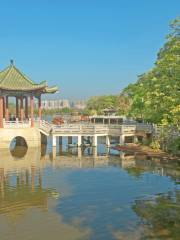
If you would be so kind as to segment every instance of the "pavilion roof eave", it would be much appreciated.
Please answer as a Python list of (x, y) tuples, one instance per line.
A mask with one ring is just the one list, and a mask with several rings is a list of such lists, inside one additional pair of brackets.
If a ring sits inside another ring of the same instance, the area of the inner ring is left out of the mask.
[(42, 87), (42, 86), (31, 88), (22, 88), (24, 87), (20, 88), (13, 88), (1, 87), (0, 85), (0, 90), (3, 91), (16, 92), (14, 91), (22, 92), (26, 91), (27, 92), (38, 91), (36, 90), (44, 92), (42, 91), (47, 87), (45, 86)]
[(46, 94), (50, 93), (54, 93), (58, 92), (58, 87), (56, 86), (52, 86), (54, 87), (47, 87), (45, 88), (43, 93), (47, 93)]
[(15, 67), (12, 61), (11, 62), (11, 63), (9, 67), (8, 67), (4, 70), (0, 72), (0, 92), (5, 92), (12, 93), (17, 92), (19, 93), (24, 92), (28, 93), (31, 92), (35, 92), (35, 94), (52, 93), (54, 93), (58, 91), (58, 89), (56, 86), (50, 87), (49, 88), (46, 81), (41, 82), (38, 84), (35, 83), (24, 74)]
[(52, 94), (58, 92), (58, 88), (56, 87), (47, 87), (45, 88), (28, 89), (4, 89), (0, 88), (0, 92), (5, 94), (6, 95), (13, 96), (20, 95), (24, 94), (23, 95), (31, 94), (39, 96), (39, 95), (44, 94)]

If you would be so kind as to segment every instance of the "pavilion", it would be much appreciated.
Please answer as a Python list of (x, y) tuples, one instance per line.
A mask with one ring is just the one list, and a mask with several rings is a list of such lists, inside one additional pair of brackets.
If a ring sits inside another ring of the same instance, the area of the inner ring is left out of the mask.
[[(4, 128), (4, 121), (10, 121), (9, 106), (9, 97), (15, 97), (16, 109), (16, 113), (15, 115), (16, 121), (22, 122), (26, 120), (30, 120), (30, 126), (34, 128), (34, 98), (38, 98), (38, 116), (40, 120), (42, 119), (41, 96), (43, 94), (49, 93), (53, 93), (57, 92), (58, 88), (56, 86), (52, 87), (48, 87), (47, 83), (48, 82), (44, 81), (38, 84), (35, 83), (31, 80), (19, 70), (15, 66), (12, 59), (10, 65), (4, 70), (0, 72), (0, 128)], [(29, 106), (30, 108), (30, 114), (29, 111)]]

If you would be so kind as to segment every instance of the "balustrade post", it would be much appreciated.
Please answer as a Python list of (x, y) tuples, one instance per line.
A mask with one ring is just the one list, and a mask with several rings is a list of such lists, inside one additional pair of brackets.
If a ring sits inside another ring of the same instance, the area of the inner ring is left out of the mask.
[(82, 143), (82, 136), (80, 135), (78, 135), (78, 147), (81, 147)]
[(53, 135), (52, 138), (52, 143), (53, 147), (56, 147), (56, 136)]
[(120, 145), (124, 145), (125, 141), (125, 137), (122, 133), (119, 138), (119, 143)]

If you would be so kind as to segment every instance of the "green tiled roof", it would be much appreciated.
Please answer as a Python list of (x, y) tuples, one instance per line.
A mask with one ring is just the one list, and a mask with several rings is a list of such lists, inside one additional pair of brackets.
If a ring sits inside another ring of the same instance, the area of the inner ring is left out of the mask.
[(12, 64), (11, 65), (1, 72), (0, 73), (0, 89), (4, 90), (21, 91), (28, 91), (39, 90), (44, 93), (54, 93), (59, 89), (56, 87), (49, 88), (46, 81), (41, 82), (40, 84), (36, 84), (25, 75), (21, 72)]

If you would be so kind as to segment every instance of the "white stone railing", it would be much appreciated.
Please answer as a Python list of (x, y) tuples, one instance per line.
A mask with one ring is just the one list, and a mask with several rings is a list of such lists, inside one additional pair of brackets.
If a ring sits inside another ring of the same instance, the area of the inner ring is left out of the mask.
[(152, 125), (139, 124), (127, 125), (116, 125), (92, 124), (63, 124), (61, 125), (53, 125), (52, 129), (52, 133), (55, 134), (98, 134), (102, 134), (106, 135), (107, 134), (111, 135), (130, 134), (135, 134), (137, 131), (152, 132), (153, 128), (152, 129)]
[(48, 122), (44, 120), (40, 120), (37, 122), (39, 126), (39, 130), (40, 129), (44, 131), (49, 134), (51, 132), (52, 128), (52, 124), (51, 124)]
[(123, 134), (133, 134), (137, 132), (138, 131), (143, 131), (147, 133), (152, 132), (153, 130), (153, 129), (152, 125), (140, 124), (140, 123), (138, 124), (133, 124), (129, 125), (131, 124), (115, 125), (110, 125), (108, 126), (109, 130), (109, 134), (111, 135), (116, 134), (114, 135)]
[(57, 126), (55, 125), (53, 126), (52, 131), (53, 134), (88, 134), (108, 134), (108, 126), (102, 125), (92, 125), (86, 124), (88, 125), (82, 124), (83, 125), (77, 124), (65, 124)]
[[(147, 133), (152, 132), (153, 132), (153, 126), (151, 125), (145, 124), (141, 124), (123, 125), (125, 124), (121, 125), (116, 124), (112, 125), (98, 124), (70, 124), (54, 125), (44, 120), (35, 120), (34, 123), (35, 127), (38, 128), (43, 131), (47, 134), (53, 133), (54, 134), (67, 134), (65, 135), (72, 134), (82, 134), (86, 135), (90, 134), (91, 135), (95, 134), (112, 135), (130, 134), (134, 134), (138, 131), (143, 131)], [(27, 128), (31, 127), (31, 120), (19, 121), (18, 119), (15, 121), (5, 121), (4, 119), (3, 124), (4, 128), (9, 128), (7, 129), (14, 128)]]
[(111, 115), (92, 115), (94, 116), (89, 116), (89, 119), (95, 119), (93, 118), (98, 119), (100, 118), (101, 119), (105, 118), (103, 119), (125, 119), (125, 116), (121, 116)]
[(13, 128), (11, 129), (22, 128), (28, 128), (32, 125), (31, 124), (30, 120), (21, 121), (17, 120), (13, 121), (9, 121), (3, 120), (3, 127), (6, 128), (10, 129)]

